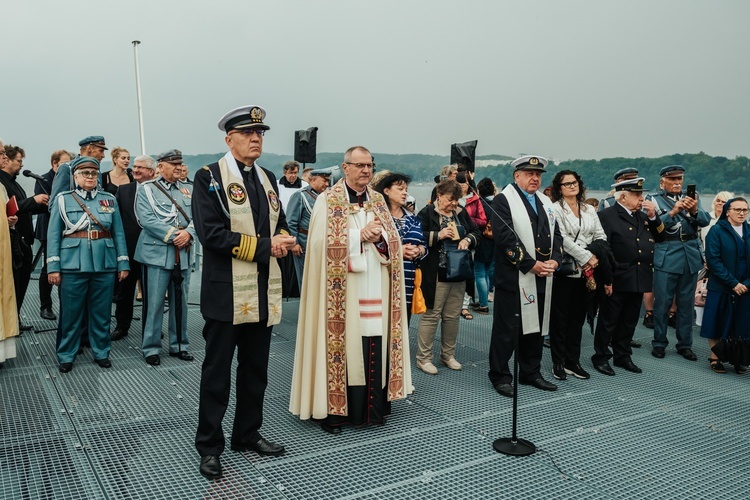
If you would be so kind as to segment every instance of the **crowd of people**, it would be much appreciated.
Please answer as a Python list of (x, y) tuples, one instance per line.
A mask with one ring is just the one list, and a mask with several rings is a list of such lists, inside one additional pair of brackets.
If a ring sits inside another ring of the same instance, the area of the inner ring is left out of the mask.
[[(113, 169), (102, 174), (100, 165), (108, 149), (103, 136), (82, 138), (78, 155), (61, 150), (52, 153), (49, 172), (36, 176), (35, 196), (28, 197), (17, 181), (25, 155), (22, 147), (0, 144), (0, 199), (9, 213), (0, 224), (0, 363), (16, 356), (16, 337), (29, 327), (18, 318), (34, 265), (31, 247), (38, 238), (44, 258), (40, 286), (40, 318), (58, 321), (56, 345), (60, 373), (70, 372), (83, 348), (89, 346), (97, 365), (109, 370), (111, 343), (129, 335), (137, 289), (142, 290), (141, 352), (147, 365), (160, 366), (165, 296), (168, 302), (167, 354), (191, 363), (187, 330), (187, 299), (198, 243), (202, 248), (201, 312), (204, 318), (205, 357), (201, 370), (199, 420), (195, 440), (202, 475), (212, 480), (222, 476), (221, 456), (226, 445), (221, 424), (230, 398), (232, 360), (237, 352), (236, 409), (230, 442), (231, 450), (277, 456), (286, 450), (260, 434), (272, 327), (279, 323), (290, 271), (301, 296), (289, 411), (303, 420), (314, 419), (326, 433), (339, 434), (347, 425), (384, 425), (393, 403), (414, 391), (408, 326), (418, 313), (415, 366), (427, 375), (438, 375), (433, 346), (440, 330), (439, 362), (450, 370), (463, 370), (456, 354), (461, 323), (492, 312), (488, 381), (501, 396), (516, 397), (515, 382), (551, 392), (559, 387), (541, 374), (544, 337), (549, 336), (554, 380), (591, 379), (582, 364), (581, 339), (586, 320), (597, 316), (591, 366), (603, 375), (615, 376), (614, 366), (636, 374), (643, 371), (633, 362), (634, 334), (643, 306), (654, 331), (651, 355), (660, 359), (667, 355), (668, 325), (676, 327), (676, 353), (694, 362), (692, 331), (694, 305), (711, 353), (709, 369), (724, 374), (728, 363), (740, 374), (747, 372), (750, 335), (750, 231), (747, 200), (725, 192), (716, 196), (711, 215), (703, 209), (693, 186), (683, 189), (685, 169), (677, 164), (660, 170), (660, 190), (646, 195), (645, 181), (634, 168), (616, 172), (612, 192), (601, 201), (587, 199), (584, 179), (572, 170), (558, 171), (544, 195), (541, 186), (549, 162), (539, 155), (525, 155), (512, 162), (513, 181), (499, 191), (489, 177), (475, 182), (473, 165), (453, 164), (441, 169), (430, 201), (417, 212), (407, 191), (411, 178), (395, 171), (378, 172), (370, 150), (356, 145), (345, 152), (338, 181), (331, 169), (305, 169), (301, 179), (299, 163), (288, 162), (280, 179), (257, 163), (268, 129), (264, 108), (244, 105), (225, 114), (218, 123), (229, 151), (217, 162), (201, 168), (190, 181), (180, 150), (133, 158), (119, 146), (111, 151)], [(699, 276), (706, 276), (704, 300), (696, 304)], [(51, 307), (54, 286), (59, 291), (59, 318)], [(517, 381), (509, 363), (514, 354), (518, 364)], [(110, 330), (112, 303), (116, 305), (114, 329)]]

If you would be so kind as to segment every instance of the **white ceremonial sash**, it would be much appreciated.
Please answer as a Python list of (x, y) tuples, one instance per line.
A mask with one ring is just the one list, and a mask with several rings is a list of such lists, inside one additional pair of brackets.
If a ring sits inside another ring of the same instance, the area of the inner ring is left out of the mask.
[[(540, 324), (537, 300), (538, 298), (536, 282), (536, 275), (530, 271), (525, 273), (518, 271), (518, 281), (521, 309), (522, 330), (523, 334), (528, 334), (540, 332), (543, 336), (548, 334), (551, 303), (553, 277), (546, 278), (545, 295), (542, 324), (540, 329)], [(519, 193), (513, 185), (509, 184), (502, 192), (508, 201), (512, 217), (513, 227), (526, 250), (530, 256), (536, 259), (536, 247), (531, 223), (527, 210)], [(536, 193), (544, 207), (546, 213), (540, 213), (539, 217), (547, 216), (550, 226), (550, 239), (554, 241), (555, 220), (551, 200), (541, 193)]]

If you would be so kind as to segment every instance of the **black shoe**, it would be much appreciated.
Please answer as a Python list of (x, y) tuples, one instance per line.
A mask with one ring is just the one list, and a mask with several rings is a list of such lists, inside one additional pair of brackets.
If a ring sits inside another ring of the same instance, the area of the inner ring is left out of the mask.
[(652, 350), (652, 356), (661, 359), (665, 357), (665, 348), (661, 347), (654, 347)]
[(479, 313), (480, 314), (489, 314), (489, 306), (478, 306), (473, 308), (475, 312)]
[(193, 361), (194, 357), (186, 351), (179, 351), (181, 352), (174, 353), (170, 352), (169, 355), (171, 357), (175, 357), (181, 360), (186, 361)]
[(683, 348), (678, 350), (678, 353), (686, 359), (692, 361), (697, 361), (697, 357), (695, 353), (689, 348)]
[(20, 323), (19, 326), (20, 331), (29, 331), (33, 329), (34, 327), (31, 325)]
[(566, 370), (565, 370), (563, 365), (561, 364), (554, 364), (553, 367), (553, 377), (558, 380), (565, 380), (567, 379)]
[(607, 361), (598, 364), (594, 362), (594, 368), (599, 372), (605, 375), (611, 376), (615, 376), (615, 372)]
[(641, 343), (634, 340), (631, 340), (630, 343), (630, 347), (633, 348), (641, 348), (642, 346), (642, 344)]
[(535, 387), (541, 390), (550, 391), (556, 391), (558, 387), (554, 384), (547, 381), (544, 378), (540, 377), (529, 381), (518, 381), (524, 385), (530, 385)]
[(84, 353), (84, 346), (82, 345), (78, 348), (77, 355), (80, 355)]
[(104, 368), (106, 369), (111, 368), (112, 364), (108, 357), (103, 359), (95, 359), (94, 361), (99, 367)]
[(740, 375), (743, 375), (747, 373), (748, 371), (748, 367), (744, 365), (734, 365), (735, 372)]
[(641, 369), (630, 360), (622, 362), (620, 362), (615, 361), (614, 364), (616, 366), (624, 369), (631, 372), (636, 373), (642, 373), (642, 369)]
[(214, 480), (222, 477), (222, 467), (218, 456), (214, 455), (206, 455), (208, 456), (201, 457), (201, 461), (199, 470), (201, 474), (208, 479)]
[(669, 313), (668, 322), (668, 326), (674, 328), (676, 328), (676, 315), (673, 313)]
[(590, 374), (583, 369), (579, 363), (575, 365), (565, 365), (564, 369), (566, 373), (575, 377), (579, 379), (590, 379)]
[(53, 313), (51, 308), (47, 307), (40, 309), (40, 317), (44, 319), (53, 321), (57, 320), (57, 316)]
[(550, 340), (549, 336), (545, 336), (543, 340), (543, 347), (550, 348), (551, 348)]
[(159, 366), (160, 364), (160, 359), (159, 355), (150, 355), (145, 358), (145, 361), (150, 365), (155, 366)]
[(648, 310), (644, 316), (643, 322), (643, 326), (649, 329), (654, 329), (654, 319), (653, 312)]
[(323, 423), (321, 423), (320, 426), (322, 430), (330, 434), (335, 435), (341, 434), (342, 430), (340, 425), (335, 426)]
[(124, 329), (117, 326), (110, 336), (112, 341), (118, 341), (124, 338), (128, 335), (129, 331), (129, 329)]
[(284, 447), (278, 444), (269, 441), (264, 438), (260, 438), (256, 443), (250, 443), (247, 448), (254, 451), (260, 455), (271, 456), (278, 456), (282, 455), (285, 451)]
[(500, 394), (504, 396), (512, 398), (514, 395), (514, 390), (512, 385), (508, 383), (501, 383), (494, 385), (494, 389)]
[(71, 371), (73, 367), (73, 362), (68, 362), (70, 363), (60, 363), (59, 366), (59, 372), (62, 373), (67, 373)]

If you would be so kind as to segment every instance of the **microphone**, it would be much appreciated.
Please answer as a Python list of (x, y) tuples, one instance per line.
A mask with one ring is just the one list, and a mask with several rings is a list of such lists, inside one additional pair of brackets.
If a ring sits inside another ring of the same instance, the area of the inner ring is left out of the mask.
[(36, 174), (29, 170), (25, 170), (22, 172), (24, 176), (33, 178), (40, 181), (46, 182), (46, 178), (45, 180), (41, 175)]

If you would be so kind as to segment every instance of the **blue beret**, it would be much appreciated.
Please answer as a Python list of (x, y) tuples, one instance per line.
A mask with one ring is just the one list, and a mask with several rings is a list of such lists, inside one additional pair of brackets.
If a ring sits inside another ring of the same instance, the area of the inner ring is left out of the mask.
[(662, 177), (667, 177), (675, 175), (683, 175), (685, 170), (683, 166), (679, 165), (671, 165), (662, 168), (658, 174)]
[(71, 172), (75, 172), (77, 169), (86, 167), (89, 168), (94, 168), (98, 171), (100, 167), (100, 163), (95, 158), (86, 156), (79, 156), (70, 163)]
[(79, 141), (79, 146), (82, 147), (89, 144), (100, 147), (106, 150), (108, 149), (105, 144), (105, 140), (103, 136), (89, 136)]
[(637, 176), (638, 172), (638, 169), (633, 167), (627, 167), (629, 168), (624, 168), (617, 171), (614, 175), (614, 180), (616, 181), (622, 177), (628, 175)]
[(182, 164), (183, 158), (181, 151), (176, 149), (172, 149), (161, 153), (157, 156), (157, 162), (164, 162), (174, 164)]

